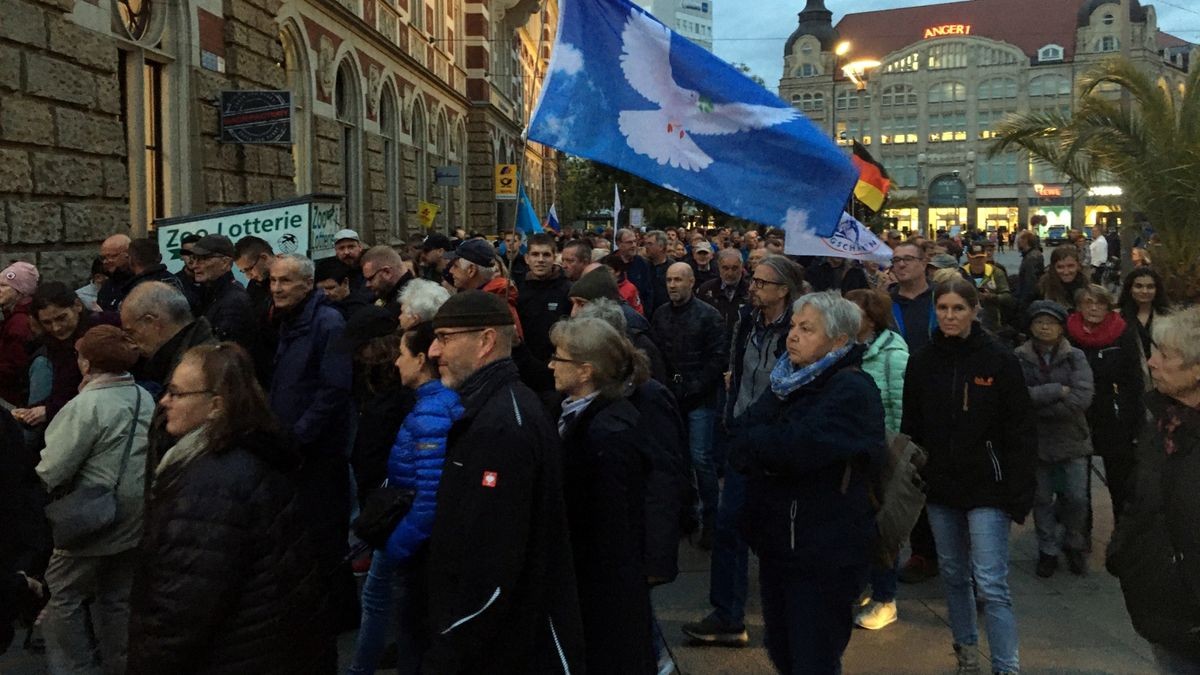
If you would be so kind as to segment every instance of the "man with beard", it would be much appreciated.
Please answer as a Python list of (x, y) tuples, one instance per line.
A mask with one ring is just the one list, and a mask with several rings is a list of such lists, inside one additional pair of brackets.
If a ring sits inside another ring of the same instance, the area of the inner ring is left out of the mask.
[(365, 286), (374, 296), (374, 304), (393, 310), (397, 317), (400, 313), (400, 306), (397, 298), (406, 283), (414, 277), (411, 264), (403, 260), (402, 256), (391, 247), (386, 245), (377, 245), (367, 250), (362, 256), (362, 269)]

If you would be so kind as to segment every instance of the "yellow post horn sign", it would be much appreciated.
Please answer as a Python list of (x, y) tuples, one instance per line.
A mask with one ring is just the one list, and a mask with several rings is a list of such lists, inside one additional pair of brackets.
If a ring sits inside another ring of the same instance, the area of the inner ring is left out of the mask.
[(440, 208), (437, 204), (423, 201), (419, 202), (418, 215), (419, 222), (424, 228), (428, 229), (432, 227)]

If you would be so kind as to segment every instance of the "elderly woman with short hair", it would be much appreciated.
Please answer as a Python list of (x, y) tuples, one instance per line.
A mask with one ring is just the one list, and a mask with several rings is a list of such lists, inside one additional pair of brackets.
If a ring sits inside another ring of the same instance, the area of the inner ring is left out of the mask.
[(869, 493), (870, 475), (876, 470), (885, 444), (884, 412), (878, 388), (860, 366), (865, 347), (856, 342), (862, 320), (859, 308), (833, 291), (802, 296), (793, 305), (786, 349), (770, 375), (770, 389), (731, 427), (730, 466), (747, 476), (746, 502), (741, 520), (743, 535), (760, 560), (760, 580), (768, 655), (779, 672), (837, 672), (852, 630), (852, 606), (868, 567), (868, 549), (876, 528)]
[(413, 279), (406, 284), (397, 299), (402, 309), (399, 318), (399, 329), (406, 330), (423, 322), (430, 322), (441, 306), (450, 296), (449, 292), (440, 284), (425, 279)]
[(1154, 350), (1148, 364), (1155, 389), (1144, 397), (1153, 422), (1145, 425), (1137, 450), (1136, 473), (1132, 496), (1115, 531), (1108, 552), (1107, 569), (1119, 579), (1134, 629), (1152, 644), (1161, 672), (1191, 673), (1200, 671), (1200, 637), (1195, 629), (1200, 613), (1200, 600), (1195, 593), (1200, 586), (1200, 499), (1196, 486), (1200, 484), (1200, 308), (1194, 307), (1156, 319), (1153, 325)]

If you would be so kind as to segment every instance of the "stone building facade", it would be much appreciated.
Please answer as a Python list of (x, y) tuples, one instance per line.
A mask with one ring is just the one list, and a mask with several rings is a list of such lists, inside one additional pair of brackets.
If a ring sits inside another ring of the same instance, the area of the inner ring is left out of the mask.
[(887, 213), (902, 230), (930, 233), (955, 227), (1004, 228), (1010, 231), (1033, 215), (1046, 215), (1049, 226), (1074, 227), (1108, 223), (1106, 214), (1119, 210), (1120, 190), (1116, 185), (1074, 186), (1055, 171), (1016, 152), (986, 157), (997, 123), (1011, 113), (1054, 110), (1070, 114), (1080, 79), (1089, 69), (1116, 54), (1124, 54), (1173, 91), (1180, 89), (1192, 64), (1192, 44), (1158, 30), (1154, 7), (1127, 0), (1124, 15), (1119, 0), (980, 0), (848, 14), (835, 27), (823, 0), (809, 0), (795, 32), (786, 44), (780, 94), (845, 145), (857, 139), (886, 167), (893, 181), (892, 200), (911, 204)]
[[(37, 262), (45, 278), (84, 279), (100, 238), (118, 231), (141, 237), (153, 232), (155, 220), (317, 193), (344, 195), (345, 222), (373, 243), (398, 243), (421, 230), (415, 215), (422, 200), (440, 206), (434, 229), (494, 232), (513, 223), (513, 206), (495, 200), (492, 177), (496, 163), (521, 163), (534, 207), (544, 213), (556, 191), (558, 154), (519, 137), (544, 75), (557, 19), (557, 0), (139, 0), (0, 0), (0, 262), (19, 258)], [(218, 108), (220, 93), (229, 90), (290, 90), (292, 97), (292, 144), (222, 144)], [(450, 169), (461, 176), (458, 187), (437, 185), (436, 175)]]

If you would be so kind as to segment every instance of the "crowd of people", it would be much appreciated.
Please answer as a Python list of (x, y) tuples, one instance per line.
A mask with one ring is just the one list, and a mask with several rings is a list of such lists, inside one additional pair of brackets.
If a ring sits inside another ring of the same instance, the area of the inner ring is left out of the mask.
[[(898, 582), (941, 577), (959, 673), (982, 670), (977, 608), (985, 619), (992, 673), (1019, 672), (1018, 621), (1008, 582), (1010, 529), (1034, 514), (1041, 577), (1052, 577), (1063, 557), (1071, 574), (1085, 575), (1092, 542), (1091, 476), (1107, 484), (1117, 521), (1107, 568), (1121, 580), (1132, 622), (1165, 664), (1200, 664), (1196, 520), (1200, 513), (1191, 485), (1200, 417), (1200, 308), (1172, 307), (1159, 274), (1147, 264), (1134, 268), (1116, 294), (1093, 262), (1098, 254), (1064, 242), (1045, 259), (1033, 229), (1013, 233), (1021, 268), (1008, 271), (993, 255), (999, 241), (883, 235), (892, 253), (888, 265), (785, 255), (784, 233), (774, 229), (621, 229), (593, 235), (567, 230), (524, 237), (432, 233), (397, 246), (367, 246), (352, 229), (336, 234), (336, 255), (318, 260), (277, 251), (258, 237), (186, 236), (181, 243), (182, 270), (166, 270), (155, 241), (116, 234), (104, 240), (86, 286), (42, 278), (33, 264), (19, 260), (0, 272), (0, 647), (10, 643), (16, 622), (39, 624), (51, 673), (332, 673), (338, 669), (337, 635), (358, 628), (349, 674), (373, 673), (383, 662), (402, 673), (672, 673), (673, 663), (651, 601), (651, 589), (676, 579), (681, 538), (711, 554), (710, 613), (682, 629), (695, 643), (744, 646), (750, 551), (759, 561), (766, 649), (780, 673), (836, 673), (855, 626), (878, 631), (897, 621)], [(877, 514), (888, 500), (879, 478), (898, 433), (922, 448), (926, 507), (910, 536), (911, 556), (880, 548)]]

